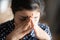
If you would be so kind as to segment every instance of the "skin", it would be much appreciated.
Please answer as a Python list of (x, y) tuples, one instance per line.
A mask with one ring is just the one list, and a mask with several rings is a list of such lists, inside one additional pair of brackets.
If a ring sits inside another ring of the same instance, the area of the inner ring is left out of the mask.
[[(39, 22), (39, 18), (40, 18), (40, 11), (37, 10), (22, 10), (22, 11), (18, 11), (15, 13), (15, 18), (14, 18), (15, 23), (14, 24), (15, 24), (15, 29), (6, 37), (6, 40), (19, 40), (19, 39), (22, 39), (26, 35), (32, 31), (32, 28), (35, 31), (35, 34), (36, 36), (39, 40), (50, 40), (50, 36), (42, 29), (37, 24)], [(26, 20), (23, 20), (24, 19), (24, 17), (27, 17)], [(23, 20), (23, 21), (22, 21)]]

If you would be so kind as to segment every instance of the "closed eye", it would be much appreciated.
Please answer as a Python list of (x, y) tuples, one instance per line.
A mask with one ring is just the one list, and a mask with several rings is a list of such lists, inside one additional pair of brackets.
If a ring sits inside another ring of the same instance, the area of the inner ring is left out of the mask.
[(36, 19), (38, 17), (33, 17)]
[(25, 21), (27, 18), (28, 17), (21, 16), (20, 19), (21, 21)]

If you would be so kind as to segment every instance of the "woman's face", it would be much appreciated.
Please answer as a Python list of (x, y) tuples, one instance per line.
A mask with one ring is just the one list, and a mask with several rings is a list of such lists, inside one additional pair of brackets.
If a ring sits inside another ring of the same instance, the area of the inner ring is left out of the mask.
[[(15, 19), (14, 17), (15, 23), (16, 26), (22, 23), (23, 21), (22, 20), (27, 17), (29, 17), (30, 19), (30, 16), (32, 21), (33, 19), (34, 24), (37, 24), (39, 20), (40, 16), (40, 11), (34, 10), (35, 11), (31, 10), (33, 11), (29, 10), (23, 10), (21, 11), (17, 11), (15, 14)], [(27, 18), (27, 20), (28, 20), (28, 19)]]

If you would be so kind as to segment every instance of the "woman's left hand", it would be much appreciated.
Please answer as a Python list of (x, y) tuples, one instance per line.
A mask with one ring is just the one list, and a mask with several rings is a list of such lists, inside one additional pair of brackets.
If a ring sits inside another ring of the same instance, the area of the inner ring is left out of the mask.
[(33, 25), (35, 24), (32, 22), (31, 23), (35, 32), (36, 37), (40, 40), (50, 40), (50, 36), (41, 28), (37, 25)]

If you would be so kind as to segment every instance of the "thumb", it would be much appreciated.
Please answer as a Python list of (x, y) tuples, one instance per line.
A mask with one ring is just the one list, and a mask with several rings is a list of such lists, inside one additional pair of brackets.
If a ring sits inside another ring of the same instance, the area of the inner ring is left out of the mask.
[(38, 35), (39, 30), (40, 32), (40, 27), (36, 24), (35, 26), (33, 19), (31, 20), (31, 24), (36, 35), (37, 33)]

